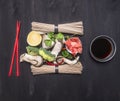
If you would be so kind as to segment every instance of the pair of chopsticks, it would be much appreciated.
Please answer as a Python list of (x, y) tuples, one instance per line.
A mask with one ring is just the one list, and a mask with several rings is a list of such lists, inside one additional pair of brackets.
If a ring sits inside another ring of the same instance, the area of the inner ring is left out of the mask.
[(12, 75), (12, 71), (14, 62), (14, 58), (16, 55), (16, 75), (17, 77), (20, 76), (20, 72), (19, 61), (19, 40), (20, 28), (21, 24), (20, 21), (17, 20), (16, 25), (16, 36), (14, 44), (13, 51), (11, 59), (10, 67), (9, 71), (8, 76), (11, 76)]

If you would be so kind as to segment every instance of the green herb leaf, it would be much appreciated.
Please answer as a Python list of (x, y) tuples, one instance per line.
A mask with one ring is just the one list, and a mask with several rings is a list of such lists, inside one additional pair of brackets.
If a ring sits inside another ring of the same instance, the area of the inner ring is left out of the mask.
[(53, 32), (49, 32), (48, 35), (49, 38), (53, 41), (55, 41), (55, 36)]
[(68, 57), (69, 56), (69, 52), (67, 50), (63, 50), (62, 53), (63, 58), (64, 57)]
[(70, 59), (73, 59), (73, 57), (70, 53), (69, 56), (66, 58)]
[(64, 35), (62, 33), (58, 33), (56, 36), (56, 39), (62, 41), (64, 39)]
[(62, 52), (62, 56), (69, 59), (73, 59), (73, 57), (67, 50), (63, 50)]
[(52, 45), (52, 40), (45, 40), (44, 42), (46, 46), (47, 46), (51, 47)]
[(71, 37), (67, 35), (66, 37), (65, 35), (65, 38), (66, 40), (70, 38)]

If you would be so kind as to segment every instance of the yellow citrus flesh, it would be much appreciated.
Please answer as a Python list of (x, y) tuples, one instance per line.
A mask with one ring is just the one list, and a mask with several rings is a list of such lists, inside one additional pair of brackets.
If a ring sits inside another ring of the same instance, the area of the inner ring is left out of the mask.
[(39, 32), (35, 31), (32, 31), (28, 34), (27, 39), (27, 43), (31, 46), (37, 46), (41, 43), (42, 39), (41, 34), (40, 36)]

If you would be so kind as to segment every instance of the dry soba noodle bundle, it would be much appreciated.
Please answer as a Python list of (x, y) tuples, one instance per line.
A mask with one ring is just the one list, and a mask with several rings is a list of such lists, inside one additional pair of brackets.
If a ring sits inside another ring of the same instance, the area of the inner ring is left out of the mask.
[[(78, 62), (78, 63), (71, 65), (66, 64), (60, 65), (57, 67), (57, 73), (68, 74), (81, 74), (82, 72), (83, 67), (82, 66), (81, 62)], [(56, 73), (56, 67), (54, 66), (44, 65), (40, 67), (38, 67), (31, 65), (31, 71), (33, 75), (43, 74)]]
[(83, 22), (81, 21), (77, 22), (69, 23), (62, 24), (58, 24), (58, 26), (56, 26), (53, 24), (48, 24), (44, 23), (34, 22), (31, 23), (32, 27), (32, 30), (37, 31), (43, 32), (46, 33), (51, 32), (55, 32), (55, 30), (56, 28), (58, 32), (66, 33), (73, 34), (83, 35)]

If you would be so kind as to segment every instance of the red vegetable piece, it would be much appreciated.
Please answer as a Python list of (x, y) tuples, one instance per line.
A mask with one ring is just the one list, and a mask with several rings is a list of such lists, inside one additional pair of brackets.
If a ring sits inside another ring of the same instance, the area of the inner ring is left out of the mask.
[(79, 38), (78, 37), (75, 37), (68, 39), (65, 43), (66, 46), (70, 52), (74, 55), (76, 55), (78, 53), (82, 53), (82, 44)]

